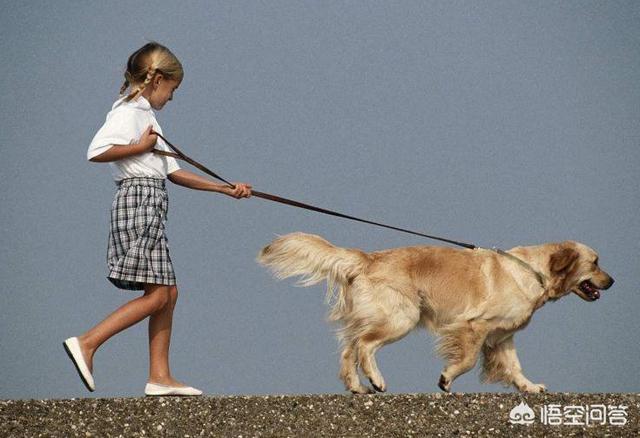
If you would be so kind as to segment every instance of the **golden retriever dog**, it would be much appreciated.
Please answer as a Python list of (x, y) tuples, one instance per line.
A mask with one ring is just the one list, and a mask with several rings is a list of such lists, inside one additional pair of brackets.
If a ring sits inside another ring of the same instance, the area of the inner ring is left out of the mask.
[(600, 298), (600, 290), (607, 289), (614, 283), (613, 278), (599, 267), (597, 252), (585, 245), (574, 241), (517, 247), (504, 252), (488, 249), (458, 249), (446, 247), (422, 246), (406, 247), (366, 253), (360, 250), (336, 247), (319, 236), (301, 233), (292, 233), (278, 238), (262, 249), (257, 258), (258, 262), (271, 268), (277, 278), (300, 276), (299, 285), (308, 286), (326, 280), (328, 284), (327, 299), (332, 307), (328, 318), (341, 324), (338, 334), (342, 346), (340, 376), (347, 389), (356, 394), (375, 392), (360, 382), (358, 366), (376, 391), (386, 391), (386, 384), (376, 364), (375, 353), (379, 348), (402, 338), (421, 324), (439, 338), (437, 352), (446, 361), (438, 385), (444, 391), (449, 392), (453, 381), (459, 376), (473, 368), (481, 352), (483, 357), (482, 382), (501, 382), (525, 392), (543, 392), (545, 385), (533, 383), (524, 376), (516, 353), (513, 338), (515, 332), (527, 326), (534, 312), (550, 300), (554, 301), (572, 292), (586, 301), (594, 301)]

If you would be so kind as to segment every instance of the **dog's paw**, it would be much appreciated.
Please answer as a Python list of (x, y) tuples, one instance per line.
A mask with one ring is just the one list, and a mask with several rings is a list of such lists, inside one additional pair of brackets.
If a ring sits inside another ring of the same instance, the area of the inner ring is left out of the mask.
[(361, 395), (374, 394), (377, 392), (373, 389), (362, 385), (361, 386), (349, 389), (353, 395)]
[(374, 389), (379, 392), (386, 392), (386, 385), (383, 379), (377, 385), (372, 379), (369, 379), (370, 382)]
[(439, 388), (443, 391), (449, 393), (450, 391), (451, 385), (451, 381), (447, 379), (444, 375), (441, 375), (438, 384)]
[(543, 393), (547, 391), (546, 386), (543, 384), (537, 384), (531, 383), (522, 386), (518, 388), (521, 392), (534, 393)]

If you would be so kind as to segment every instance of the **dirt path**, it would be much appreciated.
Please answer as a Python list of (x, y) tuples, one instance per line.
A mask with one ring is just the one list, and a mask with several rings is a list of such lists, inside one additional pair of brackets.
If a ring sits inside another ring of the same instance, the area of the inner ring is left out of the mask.
[[(516, 393), (448, 394), (405, 394), (362, 396), (331, 395), (233, 396), (220, 396), (193, 398), (135, 398), (44, 400), (0, 400), (0, 437), (42, 436), (117, 437), (163, 436), (182, 437), (216, 436), (235, 437), (268, 436), (349, 436), (359, 437), (456, 436), (609, 436), (613, 437), (640, 436), (640, 394), (574, 394), (558, 393), (522, 396)], [(526, 402), (534, 416), (530, 425), (511, 424), (510, 412), (522, 402)], [(565, 423), (591, 421), (592, 425), (570, 425)], [(541, 409), (549, 413), (546, 425), (541, 417)]]

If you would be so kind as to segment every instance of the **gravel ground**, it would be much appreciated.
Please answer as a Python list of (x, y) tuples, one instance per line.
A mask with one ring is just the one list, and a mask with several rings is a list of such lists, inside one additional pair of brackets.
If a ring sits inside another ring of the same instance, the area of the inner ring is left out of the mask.
[[(640, 436), (640, 394), (609, 394), (551, 393), (536, 395), (522, 395), (517, 393), (437, 394), (351, 395), (306, 395), (177, 397), (56, 399), (40, 400), (0, 400), (0, 437), (33, 437), (37, 436), (120, 437), (160, 436), (183, 437), (216, 436), (235, 437), (270, 436), (350, 436), (359, 437), (388, 436), (392, 437), (423, 436), (499, 436), (520, 437), (571, 436), (608, 436), (615, 437)], [(535, 419), (531, 425), (510, 424), (510, 411), (523, 401), (534, 410)], [(602, 410), (594, 405), (606, 405), (605, 424), (579, 425), (563, 424), (572, 421), (585, 422), (588, 416), (570, 406), (581, 406), (595, 418)], [(558, 404), (560, 416), (549, 416), (564, 423), (556, 425), (542, 424), (541, 408), (551, 409)], [(619, 405), (626, 406), (625, 425), (615, 425), (614, 411)]]

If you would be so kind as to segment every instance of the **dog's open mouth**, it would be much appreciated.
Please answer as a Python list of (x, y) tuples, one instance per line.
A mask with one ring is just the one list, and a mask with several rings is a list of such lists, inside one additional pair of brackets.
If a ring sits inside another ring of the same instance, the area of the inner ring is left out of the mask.
[(595, 285), (588, 280), (585, 280), (580, 283), (579, 288), (580, 293), (577, 294), (587, 301), (594, 301), (600, 298), (600, 292)]

